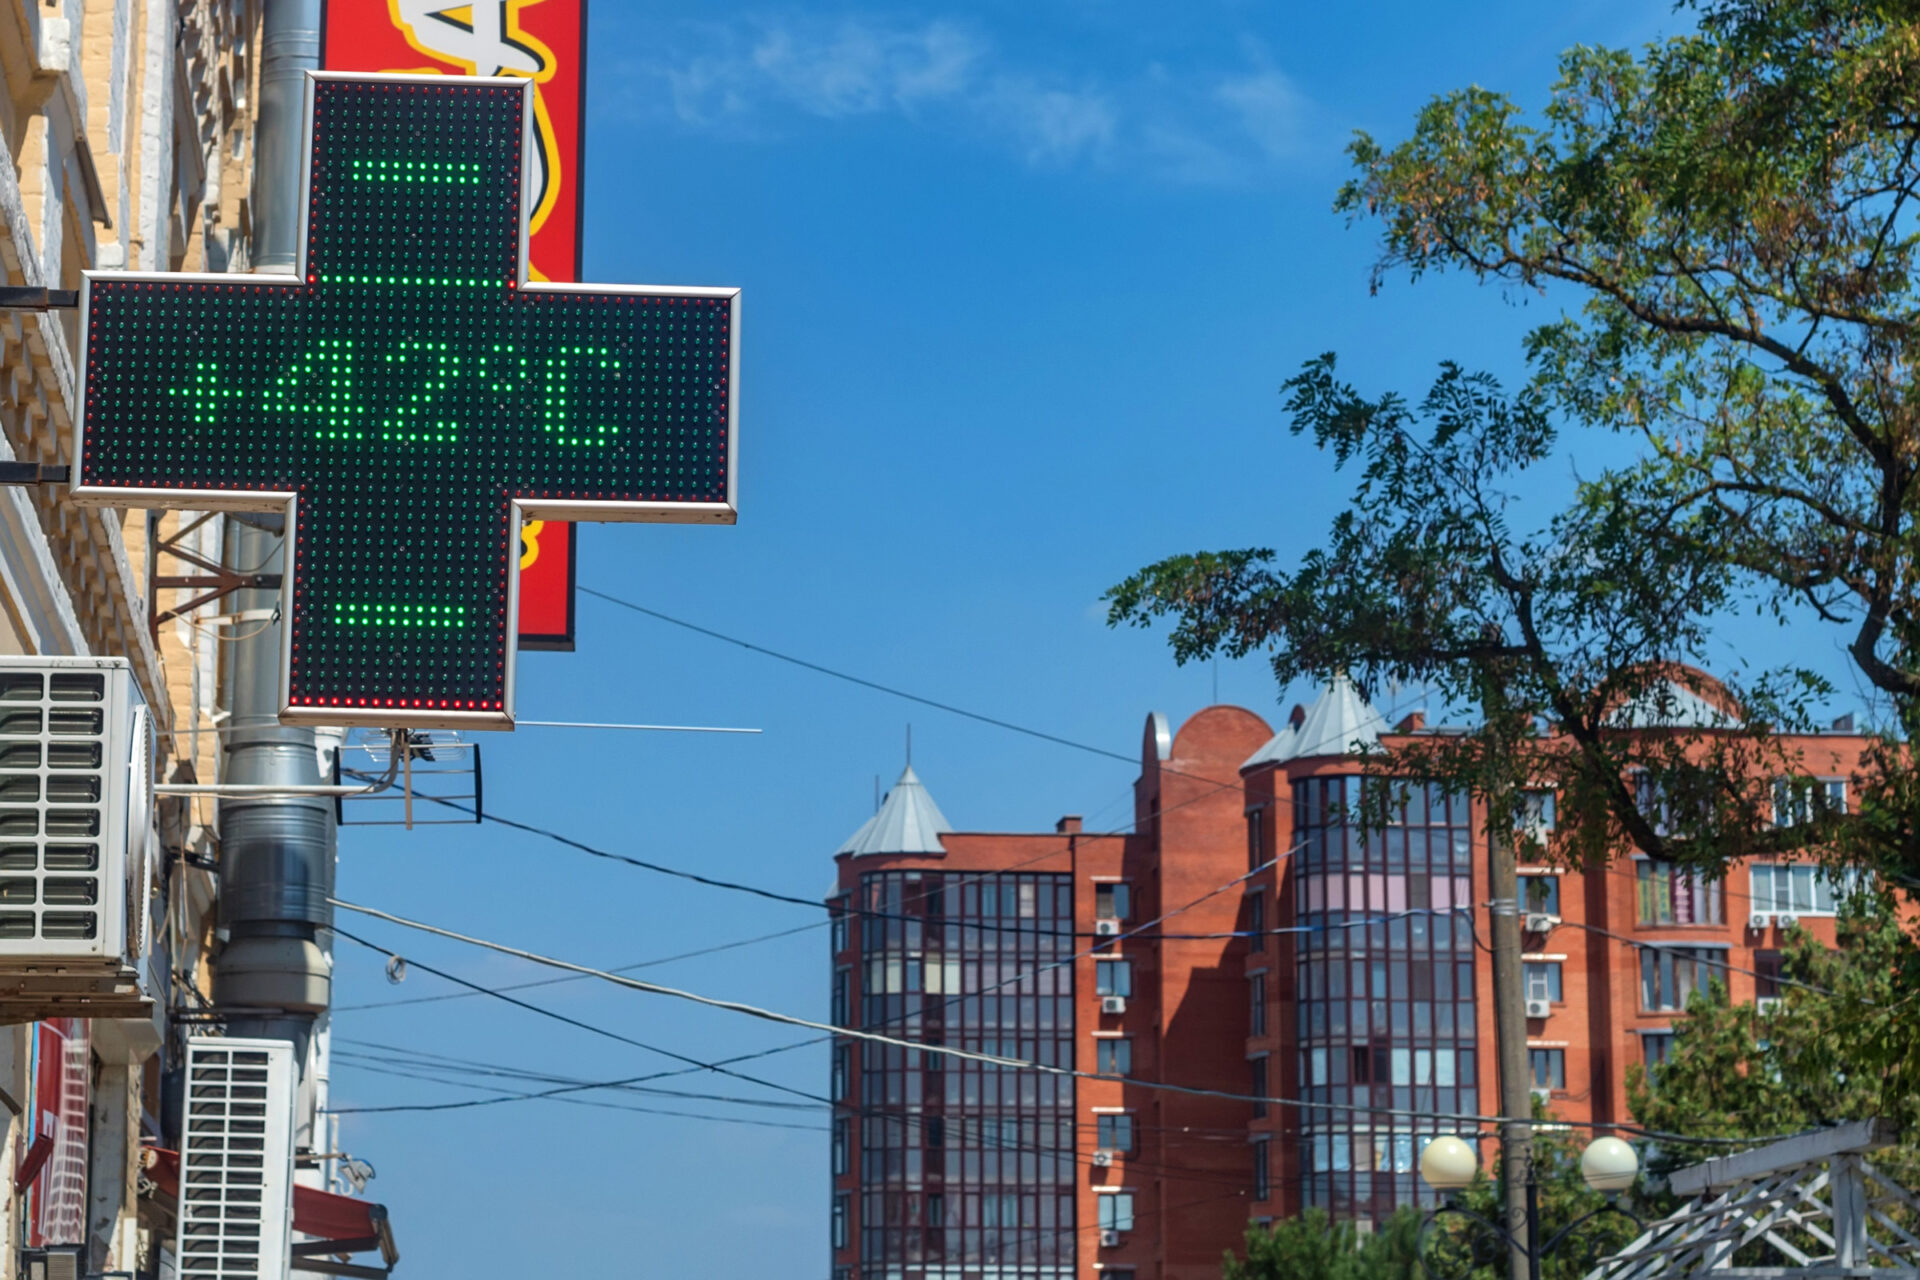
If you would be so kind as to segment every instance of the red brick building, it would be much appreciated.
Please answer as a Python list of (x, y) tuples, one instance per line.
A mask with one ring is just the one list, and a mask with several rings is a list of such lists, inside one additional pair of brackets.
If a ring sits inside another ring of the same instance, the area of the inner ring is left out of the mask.
[[(1416, 788), (1378, 838), (1362, 839), (1343, 816), (1361, 785), (1362, 754), (1392, 732), (1426, 732), (1415, 719), (1393, 728), (1343, 679), (1276, 732), (1251, 711), (1220, 705), (1200, 711), (1175, 733), (1158, 713), (1147, 718), (1131, 834), (1091, 835), (1071, 816), (1044, 835), (954, 832), (911, 768), (837, 855), (832, 1016), (836, 1024), (1089, 1073), (1077, 1078), (845, 1040), (833, 1048), (832, 1235), (834, 1280), (1182, 1280), (1212, 1277), (1248, 1223), (1322, 1206), (1339, 1217), (1371, 1219), (1427, 1197), (1415, 1170), (1424, 1140), (1460, 1127), (1438, 1116), (1498, 1111), (1490, 968), (1474, 938), (1486, 929), (1484, 812), (1464, 798)], [(1773, 997), (1782, 916), (1830, 941), (1837, 887), (1810, 865), (1756, 863), (1714, 883), (1635, 856), (1585, 876), (1525, 866), (1530, 1050), (1536, 1088), (1562, 1118), (1626, 1119), (1626, 1067), (1661, 1060), (1685, 996), (1712, 976), (1728, 982), (1736, 1000)], [(1848, 731), (1800, 741), (1807, 768), (1841, 799), (1865, 741)], [(1676, 689), (1679, 723), (1706, 726), (1727, 713)], [(1551, 795), (1536, 799), (1538, 825), (1552, 825)], [(1141, 1082), (1234, 1095), (1200, 1097)]]

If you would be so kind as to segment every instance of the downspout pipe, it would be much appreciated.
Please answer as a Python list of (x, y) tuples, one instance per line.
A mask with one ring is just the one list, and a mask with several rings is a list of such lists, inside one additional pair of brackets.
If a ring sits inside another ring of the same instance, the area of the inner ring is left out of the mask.
[[(233, 1013), (226, 1021), (230, 1035), (292, 1040), (302, 1067), (302, 1093), (310, 1099), (314, 1025), (331, 1003), (331, 964), (320, 935), (330, 924), (336, 848), (333, 802), (323, 795), (227, 795), (220, 801), (221, 875), (219, 922), (225, 943), (212, 964), (215, 1006)], [(321, 0), (265, 0), (258, 114), (256, 125), (251, 260), (256, 271), (292, 275), (298, 253), (305, 71), (319, 67)], [(229, 715), (220, 780), (245, 786), (317, 786), (323, 783), (313, 730), (281, 725), (280, 657), (285, 620), (276, 617), (228, 646), (227, 692)], [(291, 572), (281, 536), (268, 522), (229, 519), (226, 540), (228, 566), (242, 572)], [(281, 603), (277, 590), (253, 589), (236, 593), (236, 610), (272, 612)], [(299, 1110), (310, 1130), (311, 1106)]]

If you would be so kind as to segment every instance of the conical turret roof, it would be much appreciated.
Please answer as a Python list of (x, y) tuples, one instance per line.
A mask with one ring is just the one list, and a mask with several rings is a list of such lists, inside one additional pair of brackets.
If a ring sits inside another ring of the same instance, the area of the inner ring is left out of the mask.
[(1366, 700), (1343, 673), (1335, 676), (1320, 697), (1308, 708), (1298, 725), (1288, 724), (1242, 765), (1243, 769), (1304, 758), (1362, 753), (1373, 750), (1389, 727), (1383, 716)]
[(941, 854), (945, 852), (940, 836), (953, 830), (910, 765), (886, 796), (878, 811), (841, 846), (836, 855), (909, 854)]

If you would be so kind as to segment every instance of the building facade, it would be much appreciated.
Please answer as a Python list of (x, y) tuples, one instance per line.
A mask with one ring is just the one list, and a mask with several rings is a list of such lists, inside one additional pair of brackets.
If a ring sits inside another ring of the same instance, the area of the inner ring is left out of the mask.
[[(1499, 1106), (1491, 968), (1475, 941), (1489, 926), (1484, 806), (1436, 787), (1395, 787), (1384, 829), (1360, 830), (1366, 754), (1386, 738), (1428, 732), (1418, 715), (1391, 726), (1346, 680), (1337, 680), (1275, 732), (1250, 711), (1217, 705), (1195, 714), (1177, 733), (1157, 714), (1147, 718), (1131, 832), (1095, 835), (1070, 816), (1043, 836), (955, 832), (911, 769), (837, 855), (831, 1016), (836, 1025), (1077, 1071), (1076, 1076), (992, 1066), (844, 1037), (833, 1046), (831, 1241), (834, 1280), (1192, 1280), (1212, 1276), (1249, 1224), (1322, 1208), (1338, 1218), (1369, 1221), (1432, 1198), (1416, 1171), (1425, 1142)], [(1582, 875), (1537, 862), (1523, 865), (1529, 1058), (1536, 1095), (1552, 1114), (1573, 1121), (1627, 1121), (1627, 1069), (1662, 1062), (1691, 991), (1717, 977), (1738, 1001), (1776, 997), (1782, 929), (1795, 922), (1829, 945), (1842, 887), (1809, 863), (1755, 860), (1716, 882), (1635, 855)], [(1866, 743), (1848, 729), (1785, 743), (1840, 803)], [(1551, 837), (1552, 796), (1530, 796), (1530, 836)], [(1726, 709), (1699, 706), (1700, 724)]]

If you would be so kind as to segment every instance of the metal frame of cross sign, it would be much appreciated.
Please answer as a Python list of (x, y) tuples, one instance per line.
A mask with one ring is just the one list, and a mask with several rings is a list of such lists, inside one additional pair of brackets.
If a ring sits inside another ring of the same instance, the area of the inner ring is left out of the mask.
[(292, 570), (282, 575), (282, 721), (311, 723), (508, 728), (512, 727), (520, 529), (526, 519), (732, 524), (736, 518), (739, 290), (528, 282), (525, 172), (531, 172), (532, 87), (525, 79), (308, 72), (301, 255), (295, 276), (86, 272), (80, 305), (85, 366), (75, 430), (73, 499), (86, 504), (284, 511)]

